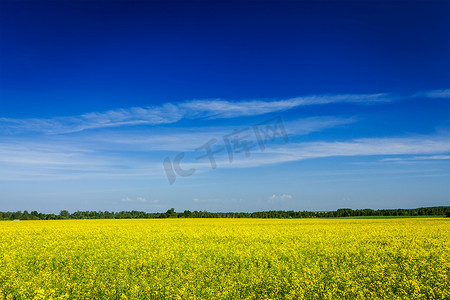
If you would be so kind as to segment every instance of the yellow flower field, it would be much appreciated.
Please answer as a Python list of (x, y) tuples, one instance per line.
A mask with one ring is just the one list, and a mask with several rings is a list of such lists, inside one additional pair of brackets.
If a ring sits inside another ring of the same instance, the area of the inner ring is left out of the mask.
[(296, 219), (286, 220), (264, 219), (165, 219), (125, 220), (79, 220), (0, 222), (0, 299), (450, 299), (450, 219)]

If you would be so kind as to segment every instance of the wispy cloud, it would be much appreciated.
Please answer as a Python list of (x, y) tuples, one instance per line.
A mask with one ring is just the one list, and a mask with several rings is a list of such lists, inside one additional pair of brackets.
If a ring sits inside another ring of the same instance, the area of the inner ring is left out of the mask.
[[(114, 149), (118, 147), (122, 149), (126, 148), (135, 151), (192, 151), (209, 141), (212, 137), (221, 140), (223, 136), (230, 134), (234, 130), (245, 128), (253, 124), (248, 124), (245, 126), (233, 126), (229, 125), (225, 126), (178, 128), (158, 128), (158, 131), (150, 130), (141, 130), (138, 132), (111, 132), (107, 134), (109, 135), (94, 133), (85, 138), (96, 143), (89, 148), (91, 149), (100, 147), (110, 149)], [(312, 117), (308, 118), (301, 118), (283, 122), (285, 128), (288, 136), (292, 137), (306, 135), (311, 133), (354, 123), (359, 120), (355, 118), (324, 117)]]
[(385, 162), (390, 161), (414, 161), (433, 160), (450, 160), (450, 155), (435, 155), (431, 156), (422, 156), (406, 157), (386, 158), (379, 161)]
[[(315, 142), (291, 143), (281, 146), (268, 148), (264, 153), (254, 152), (250, 158), (238, 157), (230, 164), (225, 158), (217, 159), (217, 166), (225, 168), (242, 168), (255, 167), (310, 159), (314, 159), (330, 157), (344, 157), (398, 155), (428, 155), (437, 159), (439, 158), (444, 159), (447, 155), (433, 155), (436, 154), (445, 154), (450, 153), (450, 138), (446, 135), (433, 135), (429, 136), (417, 136), (405, 138), (371, 138), (357, 139), (349, 141), (331, 142)], [(185, 164), (186, 168), (196, 167), (195, 163), (191, 164)]]
[(124, 108), (100, 112), (92, 112), (77, 116), (57, 117), (44, 119), (40, 118), (19, 119), (11, 118), (0, 118), (0, 132), (6, 133), (27, 132), (36, 132), (48, 134), (61, 134), (77, 132), (92, 129), (136, 125), (151, 125), (172, 124), (184, 119), (219, 119), (255, 116), (269, 113), (280, 112), (305, 106), (333, 104), (340, 103), (350, 103), (364, 105), (388, 103), (393, 101), (417, 97), (436, 98), (450, 98), (450, 89), (442, 89), (420, 92), (416, 93), (410, 96), (400, 96), (389, 93), (359, 94), (333, 94), (305, 96), (279, 100), (271, 99), (259, 99), (244, 101), (232, 101), (217, 99), (196, 100), (174, 103), (166, 103), (155, 106)]
[(409, 154), (424, 154), (445, 153), (450, 152), (450, 139), (446, 136), (414, 136), (416, 137), (398, 138), (370, 138), (356, 139), (351, 141), (339, 142), (320, 142), (302, 143), (274, 149), (274, 152), (283, 153), (296, 157), (300, 159), (307, 158), (338, 156), (382, 155)]
[(165, 104), (161, 106), (143, 108), (137, 107), (126, 109), (120, 109), (97, 113), (98, 112), (89, 113), (74, 117), (57, 117), (49, 119), (36, 119), (38, 118), (25, 119), (0, 118), (0, 129), (4, 132), (15, 132), (19, 131), (34, 132), (41, 132), (47, 134), (58, 134), (78, 132), (83, 130), (100, 128), (115, 127), (129, 125), (144, 125), (142, 124), (152, 125), (167, 124), (179, 121), (183, 116), (178, 107), (172, 104)]
[(417, 97), (438, 98), (450, 98), (450, 89), (442, 89), (416, 93), (411, 96), (402, 97), (387, 93), (361, 94), (334, 94), (305, 96), (279, 100), (269, 99), (260, 99), (245, 101), (232, 101), (217, 99), (197, 100), (175, 103), (166, 103), (158, 106), (136, 107), (111, 110), (103, 112), (91, 112), (79, 116), (57, 117), (45, 119), (39, 118), (20, 119), (8, 118), (0, 118), (0, 132), (6, 133), (25, 132), (38, 132), (48, 134), (61, 134), (77, 132), (92, 129), (136, 125), (151, 125), (172, 124), (184, 119), (217, 119), (255, 116), (269, 113), (280, 112), (304, 106), (320, 105), (340, 103), (351, 103), (364, 105), (386, 103), (401, 99)]
[[(184, 118), (233, 118), (243, 116), (251, 116), (291, 109), (299, 106), (333, 103), (350, 103), (369, 104), (396, 100), (393, 96), (386, 94), (348, 95), (311, 96), (276, 101), (270, 100), (258, 100), (237, 102), (217, 100), (200, 100), (143, 108), (122, 109), (100, 113), (85, 114), (78, 117), (64, 117), (48, 119), (0, 119), (0, 133), (17, 130), (46, 133), (46, 135), (3, 136), (0, 145), (0, 179), (9, 180), (13, 179), (28, 180), (72, 178), (146, 176), (166, 180), (161, 161), (168, 154), (160, 151), (186, 152), (186, 157), (183, 161), (183, 168), (198, 168), (200, 173), (211, 170), (209, 161), (194, 160), (199, 156), (194, 150), (215, 137), (221, 142), (222, 137), (237, 129), (228, 122), (226, 126), (179, 128), (160, 125), (174, 123)], [(217, 157), (217, 165), (221, 168), (248, 168), (311, 159), (340, 156), (409, 155), (414, 157), (386, 158), (382, 161), (419, 160), (440, 160), (449, 159), (450, 147), (450, 136), (444, 132), (438, 135), (421, 135), (393, 138), (366, 138), (336, 141), (296, 142), (302, 139), (293, 138), (360, 121), (355, 117), (311, 117), (285, 121), (284, 125), (290, 139), (290, 143), (282, 145), (275, 143), (262, 152), (252, 152), (251, 157), (246, 157), (243, 153), (235, 156), (232, 165), (224, 150)], [(58, 133), (78, 132), (87, 129), (112, 127), (133, 124), (152, 124), (161, 126), (148, 128), (93, 131), (70, 135), (62, 135)], [(429, 91), (429, 97), (446, 94), (450, 90)]]
[(181, 103), (179, 106), (186, 114), (190, 118), (230, 118), (259, 115), (274, 112), (284, 111), (302, 106), (319, 105), (334, 103), (347, 103), (370, 104), (386, 102), (390, 102), (395, 98), (391, 95), (386, 93), (380, 93), (376, 94), (351, 94), (329, 95), (323, 95), (299, 97), (276, 101), (270, 100), (262, 100), (244, 101), (236, 102), (220, 100), (198, 100)]
[[(101, 151), (82, 140), (75, 141), (66, 139), (46, 140), (20, 140), (12, 141), (8, 139), (0, 143), (0, 180), (52, 180), (86, 178), (96, 178), (118, 177), (125, 178), (131, 176), (136, 176), (161, 177), (161, 172), (159, 164), (149, 161), (142, 161), (138, 158), (123, 154), (123, 152), (117, 151), (113, 153), (105, 153), (105, 151)], [(71, 143), (77, 143), (77, 146), (67, 145)]]
[(284, 111), (302, 106), (321, 105), (333, 103), (344, 103), (367, 104), (383, 103), (393, 101), (395, 97), (386, 93), (376, 94), (348, 94), (311, 96), (299, 97), (281, 100), (262, 100), (240, 101), (212, 100), (198, 100), (176, 103), (167, 103), (159, 106), (139, 107), (111, 110), (104, 112), (97, 112), (87, 113), (79, 116), (63, 117), (57, 117), (46, 119), (33, 118), (27, 119), (0, 118), (0, 131), (5, 133), (26, 132), (38, 132), (48, 134), (60, 134), (77, 132), (90, 129), (124, 126), (129, 125), (149, 125), (172, 124), (184, 119), (212, 119), (246, 117)]
[(441, 90), (436, 90), (421, 92), (414, 94), (415, 97), (435, 98), (450, 98), (450, 89), (439, 89)]
[[(102, 132), (88, 132), (81, 135), (51, 135), (36, 137), (30, 136), (20, 137), (4, 137), (0, 143), (0, 179), (7, 180), (55, 180), (73, 178), (116, 177), (142, 176), (165, 179), (161, 165), (162, 151), (192, 151), (213, 138), (221, 139), (225, 135), (233, 131), (237, 127), (229, 126), (185, 128), (166, 128), (139, 130), (116, 131), (111, 130), (106, 134)], [(294, 120), (285, 123), (289, 136), (297, 136), (355, 122), (355, 118), (314, 117)]]
[[(130, 157), (126, 152), (116, 152), (106, 154), (100, 150), (86, 151), (79, 148), (70, 148), (66, 146), (59, 148), (57, 144), (38, 147), (38, 144), (31, 143), (13, 146), (0, 143), (0, 180), (55, 180), (73, 178), (102, 178), (111, 177), (124, 178), (132, 176), (137, 177), (156, 178), (167, 180), (161, 162), (162, 156), (152, 154), (153, 160), (144, 149), (139, 153), (146, 153), (144, 162), (139, 155)], [(251, 168), (305, 160), (332, 157), (354, 157), (404, 155), (416, 155), (411, 158), (387, 158), (382, 161), (417, 160), (450, 160), (450, 137), (443, 135), (435, 135), (425, 136), (421, 135), (405, 138), (369, 138), (335, 142), (305, 142), (276, 145), (266, 148), (265, 152), (254, 150), (249, 158), (242, 154), (236, 155), (231, 164), (225, 152), (221, 152), (216, 156), (217, 168)], [(196, 168), (198, 173), (208, 172), (212, 170), (209, 160), (194, 160), (200, 153), (188, 153), (183, 163), (183, 169)]]

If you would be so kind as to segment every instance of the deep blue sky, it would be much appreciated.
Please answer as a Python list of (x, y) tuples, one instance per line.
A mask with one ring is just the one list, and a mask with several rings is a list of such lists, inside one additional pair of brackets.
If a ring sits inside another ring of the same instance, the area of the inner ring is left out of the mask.
[[(450, 74), (450, 1), (8, 1), (0, 1), (0, 183), (0, 210), (122, 209), (162, 210), (172, 207), (183, 209), (235, 210), (294, 209), (326, 210), (346, 206), (354, 208), (413, 207), (450, 204), (449, 182)], [(174, 158), (181, 150), (191, 154), (191, 163), (195, 164), (196, 148), (209, 140), (268, 119), (280, 115), (289, 134), (289, 143), (275, 142), (271, 151), (256, 154), (256, 162), (242, 155), (242, 164), (236, 162), (214, 170), (209, 168), (169, 185), (161, 163), (165, 157)], [(294, 105), (296, 96), (304, 99)]]

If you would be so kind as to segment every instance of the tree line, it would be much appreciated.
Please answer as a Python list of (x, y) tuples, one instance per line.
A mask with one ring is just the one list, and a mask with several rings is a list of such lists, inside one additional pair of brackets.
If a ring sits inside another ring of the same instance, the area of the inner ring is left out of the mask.
[(66, 210), (61, 210), (59, 214), (48, 214), (35, 211), (0, 212), (0, 220), (41, 220), (64, 219), (117, 219), (142, 218), (146, 219), (157, 218), (278, 218), (282, 219), (289, 218), (324, 218), (347, 217), (398, 216), (443, 216), (450, 217), (450, 206), (439, 206), (437, 207), (426, 207), (410, 209), (381, 209), (377, 210), (369, 209), (356, 209), (344, 208), (333, 211), (266, 211), (249, 213), (245, 212), (220, 212), (192, 211), (186, 210), (183, 212), (175, 212), (174, 207), (162, 213), (157, 212), (131, 211), (110, 212), (108, 211), (78, 211), (71, 213)]

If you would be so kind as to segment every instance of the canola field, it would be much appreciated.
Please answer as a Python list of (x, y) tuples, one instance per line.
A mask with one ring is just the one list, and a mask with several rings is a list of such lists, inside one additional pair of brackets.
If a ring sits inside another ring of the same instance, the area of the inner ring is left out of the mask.
[(286, 220), (264, 219), (190, 219), (102, 220), (9, 221), (0, 222), (0, 299), (450, 299), (450, 219), (417, 219), (306, 219)]

